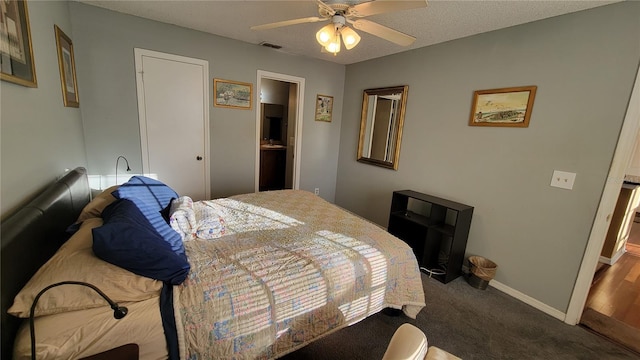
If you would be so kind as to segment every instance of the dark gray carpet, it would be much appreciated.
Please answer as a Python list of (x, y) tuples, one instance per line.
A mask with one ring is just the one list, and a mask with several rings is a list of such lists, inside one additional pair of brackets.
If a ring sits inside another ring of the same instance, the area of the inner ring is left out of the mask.
[(478, 359), (640, 359), (639, 355), (629, 351), (579, 326), (570, 326), (522, 302), (491, 287), (481, 290), (472, 287), (461, 277), (445, 285), (423, 274), (423, 282), (427, 305), (414, 320), (402, 315), (393, 317), (380, 313), (348, 328), (339, 331), (282, 358), (287, 360), (310, 359), (357, 359), (370, 360), (381, 359), (394, 332), (401, 324), (407, 322), (415, 325), (425, 332), (429, 343), (467, 360)]

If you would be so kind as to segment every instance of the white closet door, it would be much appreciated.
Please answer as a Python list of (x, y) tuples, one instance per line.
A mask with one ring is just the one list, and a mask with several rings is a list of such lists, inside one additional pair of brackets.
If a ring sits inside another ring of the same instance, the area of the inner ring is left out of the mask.
[(196, 200), (208, 199), (210, 195), (209, 164), (208, 89), (208, 61), (188, 58), (139, 49), (135, 49), (138, 92), (138, 101), (143, 164), (144, 173), (157, 174), (159, 179), (171, 187), (180, 195), (187, 195)]

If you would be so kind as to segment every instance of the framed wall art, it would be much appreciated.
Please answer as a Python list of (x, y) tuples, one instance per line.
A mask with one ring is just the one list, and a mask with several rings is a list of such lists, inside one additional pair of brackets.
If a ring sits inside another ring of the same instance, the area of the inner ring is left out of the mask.
[(524, 87), (517, 87), (496, 89), (475, 91), (474, 94), (471, 113), (469, 123), (470, 126), (522, 127), (528, 127), (537, 88), (536, 86), (528, 86)]
[(79, 102), (78, 91), (75, 68), (75, 62), (72, 41), (58, 26), (54, 25), (56, 39), (58, 59), (59, 68), (64, 107), (79, 107)]
[(253, 102), (252, 84), (248, 83), (226, 80), (214, 79), (214, 107), (224, 107), (229, 108), (251, 110)]
[(37, 87), (36, 73), (32, 47), (29, 19), (26, 1), (20, 0), (0, 0), (0, 79), (6, 81), (29, 87)]
[(333, 101), (333, 96), (324, 95), (318, 94), (317, 97), (316, 102), (315, 117), (315, 121), (319, 121), (330, 122), (332, 121)]

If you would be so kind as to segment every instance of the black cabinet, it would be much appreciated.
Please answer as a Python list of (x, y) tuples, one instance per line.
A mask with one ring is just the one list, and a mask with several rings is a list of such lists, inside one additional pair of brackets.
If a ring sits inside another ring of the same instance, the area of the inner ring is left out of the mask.
[(410, 190), (394, 191), (391, 206), (388, 231), (404, 241), (413, 249), (421, 270), (429, 272), (435, 278), (443, 282), (447, 283), (461, 275), (465, 252), (474, 207)]
[(259, 190), (261, 191), (276, 190), (281, 190), (285, 188), (286, 162), (286, 147), (270, 149), (261, 149), (260, 154), (260, 169)]

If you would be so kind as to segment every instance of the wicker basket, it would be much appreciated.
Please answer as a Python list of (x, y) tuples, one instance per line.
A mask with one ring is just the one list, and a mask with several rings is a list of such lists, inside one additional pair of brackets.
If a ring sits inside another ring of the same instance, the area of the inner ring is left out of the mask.
[(469, 284), (474, 287), (484, 290), (488, 285), (490, 280), (495, 276), (497, 269), (497, 264), (490, 260), (483, 257), (477, 256), (469, 256), (470, 270), (470, 275), (468, 279)]

